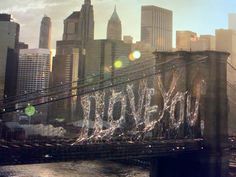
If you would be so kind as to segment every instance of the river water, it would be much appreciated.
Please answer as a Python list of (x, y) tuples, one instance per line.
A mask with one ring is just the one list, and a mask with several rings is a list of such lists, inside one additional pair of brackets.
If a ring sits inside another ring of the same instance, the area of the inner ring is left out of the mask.
[(47, 164), (26, 165), (8, 166), (0, 167), (0, 177), (149, 177), (149, 172), (142, 168), (124, 165), (111, 162), (89, 161), (82, 161), (80, 162), (57, 163)]

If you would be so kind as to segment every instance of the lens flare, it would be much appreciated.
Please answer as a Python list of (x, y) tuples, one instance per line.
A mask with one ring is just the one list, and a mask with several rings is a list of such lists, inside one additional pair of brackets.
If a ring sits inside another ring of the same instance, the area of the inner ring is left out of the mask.
[(123, 62), (122, 61), (118, 59), (118, 61), (117, 59), (114, 63), (114, 67), (117, 69), (121, 68), (123, 66)]
[(131, 54), (130, 52), (129, 56), (129, 60), (132, 61), (136, 60), (135, 59), (132, 52)]
[(134, 50), (133, 55), (135, 59), (139, 59), (141, 56), (141, 52), (139, 51), (135, 51)]
[(133, 52), (129, 54), (129, 60), (132, 61), (137, 60), (135, 59), (140, 59), (141, 57), (141, 52), (137, 50), (133, 51)]

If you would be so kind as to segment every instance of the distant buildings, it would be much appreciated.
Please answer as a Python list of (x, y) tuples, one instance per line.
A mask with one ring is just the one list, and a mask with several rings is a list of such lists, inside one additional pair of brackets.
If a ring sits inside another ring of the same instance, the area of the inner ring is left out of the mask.
[(132, 36), (124, 35), (123, 38), (124, 43), (131, 44), (133, 43), (133, 37)]
[(80, 16), (80, 11), (76, 11), (74, 12), (64, 20), (64, 26), (63, 41), (74, 40), (79, 40), (81, 39), (78, 25), (79, 24)]
[(190, 51), (192, 47), (191, 44), (192, 41), (196, 41), (197, 39), (197, 33), (190, 31), (176, 31), (176, 48), (177, 50), (181, 50)]
[(19, 62), (18, 72), (17, 87), (17, 92), (18, 94), (22, 94), (32, 92), (36, 90), (41, 90), (49, 87), (49, 83), (50, 63), (50, 50), (48, 49), (22, 49), (21, 51), (20, 49)]
[(18, 46), (19, 50), (22, 49), (28, 49), (29, 45), (28, 47), (28, 44), (23, 43), (25, 42), (19, 42)]
[[(49, 87), (50, 64), (50, 50), (48, 49), (22, 49), (21, 51), (20, 49), (19, 64), (18, 70), (17, 89), (17, 94), (20, 95), (29, 93), (34, 92), (37, 90), (41, 90)], [(41, 106), (37, 106), (37, 112), (34, 116), (34, 120), (38, 119), (42, 123), (46, 120), (48, 112), (48, 104), (45, 104)], [(47, 101), (46, 97), (42, 98), (38, 103)]]
[(171, 51), (172, 49), (172, 39), (173, 23), (173, 19), (172, 21), (173, 16), (172, 11), (158, 7), (154, 6), (142, 6), (141, 19), (141, 42), (147, 43), (151, 45), (154, 48), (160, 51)]
[(214, 32), (216, 33), (216, 50), (222, 51), (226, 51), (232, 54), (230, 56), (230, 61), (235, 67), (236, 65), (236, 31), (228, 29), (218, 29)]
[(211, 50), (215, 50), (215, 36), (211, 35), (200, 35), (200, 37), (197, 36), (197, 33), (190, 31), (176, 31), (176, 48), (177, 50), (192, 51), (198, 51)]
[(94, 16), (93, 7), (90, 0), (85, 0), (83, 5), (82, 6), (81, 11), (75, 11), (69, 16), (64, 20), (64, 27), (63, 40), (79, 40), (84, 42), (89, 40), (93, 40), (94, 38)]
[(86, 50), (87, 52), (85, 61), (86, 61), (85, 65), (86, 71), (85, 69), (85, 74), (88, 78), (88, 76), (96, 75), (100, 75), (101, 79), (114, 76), (114, 73), (116, 69), (114, 66), (114, 61), (118, 60), (122, 63), (122, 67), (128, 66), (130, 62), (129, 61), (128, 57), (131, 52), (131, 44), (127, 44), (122, 41), (116, 40), (95, 40), (93, 41), (89, 41), (86, 45)]
[(216, 44), (216, 39), (214, 35), (200, 35), (199, 41), (200, 40), (204, 41), (204, 42), (206, 45), (207, 46), (206, 49), (203, 50), (215, 50), (216, 49), (216, 45), (215, 42)]
[(232, 13), (228, 15), (228, 29), (235, 30), (236, 30), (236, 14), (234, 13)]
[(111, 17), (108, 22), (107, 29), (107, 39), (114, 40), (121, 40), (122, 36), (122, 27), (121, 22), (116, 10), (116, 6), (114, 10), (114, 11)]
[(41, 22), (40, 33), (39, 44), (39, 48), (48, 49), (52, 48), (51, 47), (50, 45), (51, 43), (51, 21), (50, 17), (44, 16)]
[[(85, 42), (89, 40), (93, 40), (94, 38), (94, 15), (93, 6), (91, 4), (91, 0), (84, 0), (84, 4), (83, 4), (80, 12), (79, 23), (78, 22), (79, 26), (77, 27), (79, 27), (80, 39), (78, 39), (84, 42)], [(75, 27), (76, 29), (76, 26)]]
[(142, 42), (137, 42), (133, 44), (132, 45), (132, 51), (140, 51), (141, 55), (141, 56), (140, 60), (144, 60), (153, 58), (154, 57), (153, 53), (155, 50), (155, 48), (154, 48), (149, 44)]
[(12, 96), (16, 95), (17, 72), (18, 64), (18, 51), (19, 37), (20, 25), (16, 23), (11, 20), (11, 15), (5, 14), (0, 14), (0, 98)]
[(228, 124), (230, 133), (235, 132), (236, 130), (236, 125), (235, 127), (236, 122), (236, 118), (235, 120), (236, 114), (235, 103), (236, 97), (235, 93), (236, 81), (235, 73), (236, 73), (235, 69), (230, 66), (236, 67), (236, 31), (235, 31), (231, 29), (218, 29), (215, 31), (216, 35), (216, 50), (219, 51), (226, 51), (230, 53), (230, 55), (228, 59), (228, 63), (231, 63), (227, 65), (227, 91), (229, 108), (228, 112), (228, 116), (229, 122)]
[[(64, 21), (64, 27), (63, 40), (57, 42), (57, 46), (56, 55), (53, 61), (51, 86), (57, 86), (64, 83), (71, 83), (73, 87), (78, 85), (75, 81), (85, 78), (85, 57), (87, 53), (85, 47), (87, 42), (94, 39), (94, 18), (93, 7), (90, 0), (85, 0), (80, 11), (75, 11), (68, 17)], [(51, 109), (55, 111), (50, 112), (50, 117), (53, 118), (63, 117), (69, 120), (73, 119), (73, 113), (75, 112), (77, 101), (77, 97), (73, 97), (73, 98), (65, 100), (55, 103)], [(73, 94), (69, 90), (68, 95)]]

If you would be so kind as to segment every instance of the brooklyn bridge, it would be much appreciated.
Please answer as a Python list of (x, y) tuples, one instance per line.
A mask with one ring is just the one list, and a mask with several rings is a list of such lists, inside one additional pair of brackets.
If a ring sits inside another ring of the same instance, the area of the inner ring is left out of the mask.
[[(6, 165), (43, 163), (78, 160), (119, 160), (140, 159), (150, 162), (150, 177), (220, 177), (227, 176), (231, 154), (235, 149), (234, 138), (228, 136), (228, 122), (229, 100), (227, 94), (227, 88), (232, 85), (227, 81), (228, 53), (214, 51), (194, 52), (181, 52), (155, 52), (155, 57), (141, 61), (111, 73), (111, 77), (105, 77), (105, 73), (93, 76), (70, 83), (66, 83), (53, 87), (1, 100), (1, 113), (2, 119), (0, 132), (1, 136), (0, 147), (0, 165)], [(22, 124), (13, 117), (29, 108), (33, 110), (47, 106), (52, 112), (59, 104), (69, 101), (76, 100), (76, 105), (71, 117), (66, 120), (46, 118), (36, 122), (32, 114), (27, 123)]]

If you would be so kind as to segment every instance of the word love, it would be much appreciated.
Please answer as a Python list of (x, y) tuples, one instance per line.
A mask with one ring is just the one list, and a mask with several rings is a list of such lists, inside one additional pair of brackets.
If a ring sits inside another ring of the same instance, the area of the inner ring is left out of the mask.
[[(81, 104), (83, 109), (82, 138), (88, 138), (89, 129), (94, 129), (93, 134), (97, 136), (108, 134), (112, 135), (117, 128), (122, 129), (129, 122), (128, 119), (132, 119), (136, 126), (131, 131), (151, 132), (157, 125), (161, 123), (163, 119), (167, 119), (169, 127), (173, 129), (178, 129), (186, 119), (189, 127), (194, 127), (198, 119), (199, 105), (199, 98), (194, 98), (187, 92), (181, 92), (175, 91), (178, 78), (173, 78), (169, 90), (165, 90), (161, 80), (158, 76), (153, 83), (153, 85), (157, 85), (157, 88), (149, 88), (146, 80), (140, 81), (136, 90), (134, 84), (127, 84), (122, 91), (117, 91), (114, 89), (104, 91), (100, 91), (81, 97)], [(152, 105), (153, 100), (155, 100), (157, 91), (161, 93), (161, 104), (159, 102)], [(107, 120), (105, 125), (104, 121), (104, 116), (107, 115)], [(130, 110), (129, 116), (127, 116), (127, 110)], [(90, 125), (92, 120), (94, 120), (92, 126)], [(92, 110), (96, 114), (91, 114)], [(92, 101), (96, 103), (92, 105)], [(107, 129), (103, 130), (105, 126)]]

